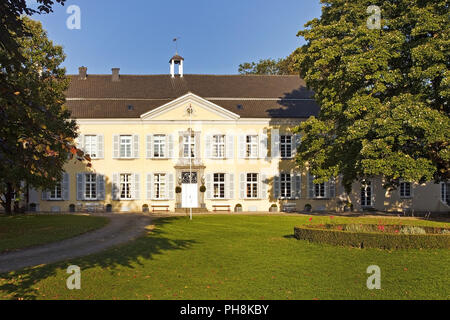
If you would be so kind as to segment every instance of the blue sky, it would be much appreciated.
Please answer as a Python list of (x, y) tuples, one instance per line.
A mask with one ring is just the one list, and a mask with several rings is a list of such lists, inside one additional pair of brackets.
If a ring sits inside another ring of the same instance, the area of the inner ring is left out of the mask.
[[(50, 37), (56, 44), (62, 45), (67, 56), (64, 64), (68, 74), (77, 73), (80, 65), (88, 66), (88, 73), (95, 74), (110, 73), (112, 67), (119, 67), (122, 74), (167, 74), (169, 70), (169, 60), (175, 52), (173, 37), (180, 37), (178, 51), (185, 59), (185, 73), (196, 74), (236, 74), (240, 63), (271, 57), (276, 58), (284, 57), (305, 42), (295, 35), (307, 21), (320, 16), (320, 4), (318, 0), (188, 0), (68, 0), (65, 6), (55, 5), (53, 14), (31, 17), (42, 22)], [(71, 30), (66, 27), (66, 21), (70, 14), (66, 13), (67, 7), (73, 4), (81, 8), (81, 30)]]

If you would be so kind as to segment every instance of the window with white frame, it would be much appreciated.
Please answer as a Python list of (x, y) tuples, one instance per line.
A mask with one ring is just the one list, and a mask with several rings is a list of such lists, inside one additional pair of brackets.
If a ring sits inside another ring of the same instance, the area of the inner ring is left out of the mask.
[(410, 198), (412, 195), (412, 186), (410, 182), (401, 182), (400, 185), (400, 197), (403, 198)]
[(85, 194), (84, 199), (87, 200), (96, 200), (97, 198), (97, 175), (88, 173), (86, 174), (85, 175)]
[(325, 196), (325, 190), (326, 186), (325, 183), (317, 183), (319, 184), (314, 184), (314, 197), (317, 198), (324, 198)]
[(195, 158), (195, 148), (196, 150), (195, 141), (195, 136), (193, 135), (187, 134), (183, 136), (183, 157), (186, 158)]
[(84, 152), (92, 158), (96, 158), (98, 155), (97, 156), (98, 148), (98, 139), (97, 135), (85, 135), (84, 138)]
[(258, 156), (258, 135), (247, 135), (246, 138), (246, 157), (249, 158), (257, 158)]
[(166, 193), (166, 174), (165, 174), (158, 173), (154, 174), (154, 198), (157, 199), (163, 199), (167, 198)]
[(450, 183), (441, 182), (441, 201), (446, 204), (449, 205), (450, 205)]
[(214, 135), (213, 138), (213, 146), (212, 144), (213, 150), (212, 148), (214, 158), (224, 158), (225, 156), (225, 135)]
[(164, 135), (154, 135), (153, 138), (153, 153), (154, 158), (163, 158), (167, 155), (165, 155), (166, 141), (166, 136)]
[(246, 197), (249, 198), (258, 198), (258, 174), (256, 173), (247, 173), (246, 182)]
[(214, 173), (213, 178), (213, 197), (217, 199), (221, 199), (225, 198), (225, 174), (221, 173)]
[(292, 136), (290, 135), (281, 135), (280, 138), (280, 149), (281, 157), (284, 158), (291, 158), (292, 156)]
[(130, 135), (121, 135), (120, 138), (119, 143), (120, 141), (120, 157), (123, 158), (131, 158), (132, 156), (132, 136)]
[(52, 200), (62, 200), (62, 186), (61, 182), (58, 182), (55, 187), (50, 190), (49, 195), (49, 199)]
[(280, 178), (280, 185), (281, 197), (284, 198), (291, 198), (291, 175), (287, 173), (281, 173)]
[(132, 198), (131, 187), (132, 182), (131, 179), (131, 174), (120, 174), (120, 199), (130, 199)]
[(362, 183), (361, 190), (360, 198), (361, 202), (361, 206), (371, 206), (372, 204), (372, 189), (371, 182), (369, 181), (365, 181)]

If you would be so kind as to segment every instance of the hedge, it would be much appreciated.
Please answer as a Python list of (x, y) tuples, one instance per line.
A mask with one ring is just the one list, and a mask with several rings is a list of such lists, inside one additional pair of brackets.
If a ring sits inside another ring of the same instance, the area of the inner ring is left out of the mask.
[(380, 232), (353, 232), (329, 229), (322, 229), (317, 226), (298, 226), (294, 228), (294, 235), (296, 239), (342, 246), (349, 246), (361, 248), (403, 249), (408, 249), (412, 248), (435, 249), (450, 248), (450, 235), (446, 234), (407, 234)]

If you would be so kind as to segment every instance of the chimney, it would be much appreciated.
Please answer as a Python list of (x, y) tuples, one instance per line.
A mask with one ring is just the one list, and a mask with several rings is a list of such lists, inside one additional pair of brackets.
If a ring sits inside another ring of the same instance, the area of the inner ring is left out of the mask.
[(112, 81), (119, 81), (119, 74), (120, 68), (112, 68)]
[(79, 79), (82, 80), (86, 80), (87, 76), (87, 67), (82, 66), (80, 67), (79, 68)]

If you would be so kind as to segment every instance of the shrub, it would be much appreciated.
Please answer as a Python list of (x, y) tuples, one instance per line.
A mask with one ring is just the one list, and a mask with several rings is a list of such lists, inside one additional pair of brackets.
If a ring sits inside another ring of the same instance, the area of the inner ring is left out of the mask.
[(401, 234), (426, 234), (426, 230), (420, 227), (412, 226), (405, 226), (401, 228), (400, 231)]
[(180, 186), (178, 186), (175, 188), (175, 192), (177, 193), (181, 193), (182, 189)]
[(206, 190), (206, 186), (202, 185), (201, 187), (200, 185), (200, 192), (204, 193)]

